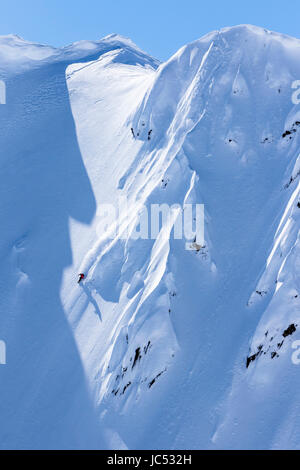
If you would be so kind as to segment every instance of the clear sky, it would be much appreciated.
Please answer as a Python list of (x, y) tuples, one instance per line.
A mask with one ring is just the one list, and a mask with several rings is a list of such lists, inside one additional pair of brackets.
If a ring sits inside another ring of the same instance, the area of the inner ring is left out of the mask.
[(0, 0), (0, 35), (12, 33), (17, 34), (28, 40), (50, 44), (56, 46), (62, 46), (81, 39), (97, 39), (114, 32), (129, 37), (139, 46), (147, 52), (162, 60), (169, 58), (179, 47), (202, 36), (208, 32), (222, 27), (245, 23), (250, 23), (300, 38), (300, 0), (178, 0), (36, 0)]

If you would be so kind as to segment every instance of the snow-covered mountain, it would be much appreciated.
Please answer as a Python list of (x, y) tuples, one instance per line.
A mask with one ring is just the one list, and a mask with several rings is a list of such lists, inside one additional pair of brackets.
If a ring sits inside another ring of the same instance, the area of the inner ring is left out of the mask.
[[(300, 377), (297, 355), (300, 325), (300, 247), (299, 243), (300, 105), (293, 98), (300, 75), (300, 40), (247, 25), (215, 31), (184, 47), (164, 64), (144, 53), (128, 39), (113, 34), (97, 42), (83, 41), (61, 49), (30, 43), (16, 36), (0, 37), (0, 78), (6, 86), (6, 105), (0, 105), (0, 213), (2, 233), (0, 240), (0, 339), (6, 343), (6, 365), (0, 365), (0, 448), (194, 449), (300, 448), (300, 423), (298, 389)], [(187, 251), (185, 241), (172, 238), (176, 216), (175, 209), (154, 240), (134, 236), (144, 206), (189, 203), (205, 205), (205, 243)], [(103, 206), (127, 200), (128, 211), (119, 210), (119, 231), (113, 237), (103, 229)], [(77, 273), (85, 273), (85, 281), (77, 285)]]

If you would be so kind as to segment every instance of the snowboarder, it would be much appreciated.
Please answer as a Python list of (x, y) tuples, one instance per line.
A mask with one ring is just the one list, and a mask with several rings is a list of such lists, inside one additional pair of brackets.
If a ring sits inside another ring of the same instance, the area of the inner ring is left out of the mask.
[(79, 274), (78, 284), (80, 284), (80, 283), (85, 277), (86, 276), (82, 273)]
[(152, 130), (153, 129), (149, 130), (148, 135), (148, 141), (152, 140), (151, 139), (151, 136)]
[(134, 130), (131, 126), (131, 131), (134, 138), (135, 138), (135, 135)]

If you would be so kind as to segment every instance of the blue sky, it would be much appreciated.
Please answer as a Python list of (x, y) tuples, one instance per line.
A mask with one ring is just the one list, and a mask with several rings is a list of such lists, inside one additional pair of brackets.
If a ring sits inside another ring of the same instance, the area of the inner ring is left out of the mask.
[(1, 0), (0, 9), (0, 34), (16, 33), (29, 40), (60, 46), (82, 39), (98, 39), (113, 32), (128, 36), (144, 50), (162, 60), (166, 59), (180, 47), (188, 42), (198, 38), (212, 30), (243, 23), (250, 23), (300, 38), (300, 0), (283, 1), (279, 0), (214, 0), (110, 0)]

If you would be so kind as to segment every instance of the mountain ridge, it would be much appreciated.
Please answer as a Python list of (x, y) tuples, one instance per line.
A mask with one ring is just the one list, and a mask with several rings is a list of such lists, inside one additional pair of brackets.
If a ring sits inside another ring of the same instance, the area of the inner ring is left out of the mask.
[[(225, 449), (299, 448), (297, 386), (299, 382), (297, 365), (291, 360), (300, 322), (298, 305), (299, 137), (299, 106), (292, 101), (293, 83), (300, 78), (299, 41), (246, 24), (213, 32), (185, 46), (162, 64), (129, 44), (120, 48), (119, 36), (109, 35), (90, 49), (91, 41), (65, 47), (62, 54), (48, 56), (32, 50), (20, 69), (12, 69), (7, 85), (7, 104), (0, 107), (1, 180), (0, 201), (3, 235), (0, 245), (3, 267), (0, 271), (1, 299), (0, 338), (7, 342), (8, 364), (0, 370), (5, 385), (0, 392), (0, 441), (2, 448), (34, 448)], [(191, 240), (173, 238), (173, 225), (186, 204), (205, 204), (205, 244), (200, 247)], [(161, 203), (173, 208), (169, 219), (163, 222), (155, 239), (134, 236), (141, 212)], [(121, 231), (112, 238), (103, 225), (103, 205), (114, 205), (125, 197), (129, 209), (118, 218)], [(85, 280), (78, 286), (75, 275), (85, 272)], [(10, 67), (0, 59), (0, 66), (6, 70)]]

